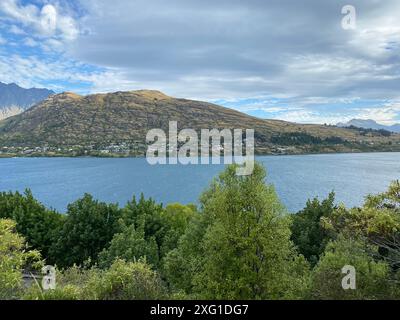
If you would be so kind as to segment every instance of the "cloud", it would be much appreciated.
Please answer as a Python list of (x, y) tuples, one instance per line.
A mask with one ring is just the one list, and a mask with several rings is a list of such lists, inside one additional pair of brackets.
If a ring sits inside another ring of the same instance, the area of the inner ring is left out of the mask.
[[(20, 55), (0, 55), (0, 81), (8, 83), (14, 82), (26, 88), (35, 87), (46, 87), (58, 91), (64, 91), (67, 86), (73, 91), (81, 93), (83, 82), (88, 86), (97, 78), (101, 78), (103, 71), (98, 70), (94, 70), (76, 61), (68, 59), (64, 57), (43, 59), (42, 57), (34, 56), (30, 56), (24, 57)], [(105, 82), (106, 77), (103, 78)]]
[(400, 123), (400, 102), (390, 102), (385, 105), (373, 108), (367, 108), (359, 109), (358, 112), (357, 118), (366, 120), (369, 119), (373, 119), (379, 123), (386, 125), (392, 125), (396, 123)]
[(78, 59), (118, 71), (122, 82), (137, 82), (166, 91), (174, 95), (204, 98), (208, 99), (273, 95), (344, 97), (356, 96), (389, 98), (398, 96), (399, 64), (398, 50), (394, 50), (400, 42), (400, 13), (398, 1), (392, 0), (380, 3), (373, 0), (353, 1), (357, 11), (357, 28), (354, 32), (341, 29), (341, 3), (337, 1), (325, 2), (310, 0), (299, 3), (292, 1), (217, 1), (175, 0), (131, 1), (81, 0), (81, 4), (88, 13), (84, 21), (87, 32), (76, 40), (72, 53)]
[(26, 33), (26, 32), (22, 30), (22, 29), (15, 25), (11, 25), (11, 26), (8, 31), (13, 34), (18, 35), (25, 35)]
[[(83, 83), (82, 91), (99, 92), (148, 88), (160, 90), (174, 96), (216, 101), (242, 111), (261, 116), (303, 122), (332, 122), (345, 120), (349, 117), (372, 117), (386, 123), (396, 120), (400, 111), (395, 107), (400, 98), (398, 83), (400, 79), (400, 1), (353, 0), (357, 15), (357, 29), (344, 31), (341, 26), (343, 2), (339, 1), (306, 0), (302, 1), (278, 0), (250, 0), (245, 2), (237, 0), (134, 0), (76, 0), (65, 2), (54, 0), (0, 0), (0, 20), (10, 25), (9, 32), (20, 36), (19, 41), (31, 50), (41, 50), (34, 59), (21, 51), (15, 56), (4, 53), (0, 62), (23, 63), (15, 74), (3, 66), (3, 78), (15, 78), (34, 84), (51, 83), (54, 88), (71, 90), (79, 82)], [(23, 64), (25, 60), (36, 63), (37, 69)]]
[(0, 14), (2, 14), (4, 18), (14, 23), (18, 23), (20, 26), (12, 25), (10, 32), (17, 34), (25, 34), (24, 28), (29, 28), (35, 31), (34, 36), (41, 38), (52, 37), (70, 41), (76, 39), (79, 33), (77, 25), (75, 21), (72, 17), (62, 13), (61, 9), (62, 8), (52, 4), (46, 4), (41, 7), (31, 4), (23, 5), (19, 0), (2, 0), (0, 3)]
[(399, 111), (395, 112), (388, 112), (385, 108), (377, 107), (375, 108), (371, 108), (359, 110), (349, 109), (347, 113), (341, 112), (320, 112), (307, 108), (302, 108), (298, 110), (286, 110), (281, 114), (277, 115), (273, 115), (269, 118), (301, 123), (323, 123), (335, 125), (341, 122), (346, 122), (355, 119), (360, 119), (367, 120), (372, 119), (381, 124), (387, 125), (391, 125), (399, 122), (397, 118)]
[(282, 98), (257, 97), (258, 98), (252, 99), (213, 100), (212, 102), (256, 116), (263, 118), (284, 120), (293, 122), (304, 123), (321, 123), (334, 124), (355, 119), (372, 119), (382, 124), (389, 125), (396, 123), (400, 123), (400, 101), (365, 100), (356, 97), (351, 99), (318, 97), (308, 97), (300, 100), (296, 97)]
[(25, 46), (31, 47), (35, 47), (39, 45), (38, 42), (33, 39), (28, 37), (29, 38), (25, 38), (23, 42)]

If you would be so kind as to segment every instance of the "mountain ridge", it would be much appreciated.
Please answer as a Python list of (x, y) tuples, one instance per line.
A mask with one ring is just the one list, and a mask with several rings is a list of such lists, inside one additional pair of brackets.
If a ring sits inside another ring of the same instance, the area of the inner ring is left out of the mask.
[(51, 96), (21, 114), (0, 121), (0, 148), (4, 153), (25, 154), (27, 148), (31, 154), (92, 155), (104, 155), (117, 153), (123, 155), (144, 155), (146, 148), (146, 135), (149, 130), (159, 128), (168, 133), (169, 121), (177, 121), (179, 130), (191, 128), (198, 132), (202, 129), (255, 129), (256, 154), (290, 154), (375, 151), (400, 151), (400, 135), (383, 135), (378, 132), (361, 133), (357, 130), (324, 125), (305, 125), (276, 120), (264, 120), (224, 107), (206, 102), (170, 97), (161, 92), (152, 90), (138, 90), (81, 96), (74, 93), (67, 92)]
[(353, 126), (359, 128), (369, 129), (376, 130), (386, 130), (391, 132), (400, 133), (400, 123), (388, 126), (386, 125), (380, 124), (375, 121), (371, 119), (353, 119), (349, 121), (344, 123), (341, 122), (336, 125), (339, 127), (348, 127)]
[(0, 82), (0, 119), (4, 119), (8, 117), (13, 116), (20, 113), (24, 111), (30, 107), (38, 103), (49, 96), (54, 94), (54, 91), (42, 88), (34, 88), (26, 89), (21, 87), (14, 83), (7, 84)]

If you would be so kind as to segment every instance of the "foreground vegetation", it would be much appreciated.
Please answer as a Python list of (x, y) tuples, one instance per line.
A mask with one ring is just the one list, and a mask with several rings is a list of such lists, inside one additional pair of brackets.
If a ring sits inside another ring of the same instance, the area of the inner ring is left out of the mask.
[[(253, 175), (245, 177), (235, 176), (235, 166), (230, 166), (216, 178), (201, 196), (199, 208), (192, 205), (171, 204), (164, 207), (142, 196), (127, 203), (125, 207), (100, 202), (87, 195), (68, 206), (67, 215), (62, 215), (43, 206), (29, 193), (0, 193), (0, 299), (91, 299), (98, 300), (137, 299), (400, 299), (400, 182), (394, 182), (386, 193), (367, 197), (363, 207), (350, 209), (335, 205), (333, 192), (323, 202), (316, 199), (308, 201), (304, 209), (294, 215), (289, 215), (279, 200), (273, 187), (265, 183), (265, 169), (257, 164)], [(57, 286), (55, 290), (43, 291), (39, 282), (27, 287), (23, 285), (22, 273), (34, 272), (46, 263), (57, 266)], [(357, 290), (343, 290), (342, 285), (342, 268), (346, 265), (354, 266), (357, 273)]]

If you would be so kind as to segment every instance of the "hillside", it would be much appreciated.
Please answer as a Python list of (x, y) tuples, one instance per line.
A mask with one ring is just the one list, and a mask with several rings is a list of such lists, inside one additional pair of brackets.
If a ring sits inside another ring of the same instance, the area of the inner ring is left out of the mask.
[(5, 84), (0, 82), (0, 119), (2, 119), (18, 114), (22, 112), (28, 108), (38, 103), (54, 93), (53, 91), (45, 89), (38, 89), (36, 88), (26, 89), (19, 86), (14, 83), (9, 84)]
[(104, 155), (108, 154), (131, 155), (143, 155), (146, 149), (145, 138), (149, 129), (161, 128), (167, 131), (169, 121), (177, 121), (179, 129), (192, 128), (196, 130), (218, 128), (239, 129), (255, 128), (256, 150), (258, 154), (292, 154), (330, 152), (385, 151), (400, 151), (400, 135), (385, 136), (378, 132), (363, 133), (358, 130), (318, 125), (302, 125), (280, 121), (258, 119), (227, 108), (204, 102), (173, 98), (156, 91), (141, 90), (135, 91), (81, 96), (71, 93), (64, 93), (51, 96), (42, 102), (20, 114), (0, 122), (0, 149), (3, 154), (24, 155)]

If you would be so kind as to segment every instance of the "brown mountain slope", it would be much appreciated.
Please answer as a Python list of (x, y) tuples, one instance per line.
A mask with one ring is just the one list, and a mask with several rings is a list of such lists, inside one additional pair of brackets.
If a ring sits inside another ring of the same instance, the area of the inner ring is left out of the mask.
[(48, 146), (60, 148), (82, 146), (82, 148), (103, 148), (108, 145), (122, 143), (139, 145), (143, 154), (146, 135), (150, 129), (157, 128), (168, 130), (169, 121), (177, 121), (179, 129), (188, 128), (199, 129), (256, 129), (256, 151), (263, 154), (278, 153), (337, 152), (362, 151), (389, 151), (400, 150), (400, 135), (389, 135), (373, 131), (364, 131), (356, 129), (344, 129), (331, 126), (311, 125), (301, 125), (282, 121), (264, 120), (252, 117), (239, 112), (209, 103), (169, 97), (157, 91), (141, 90), (137, 91), (81, 96), (71, 93), (65, 93), (52, 96), (23, 113), (0, 122), (0, 148), (15, 147), (27, 148)]

